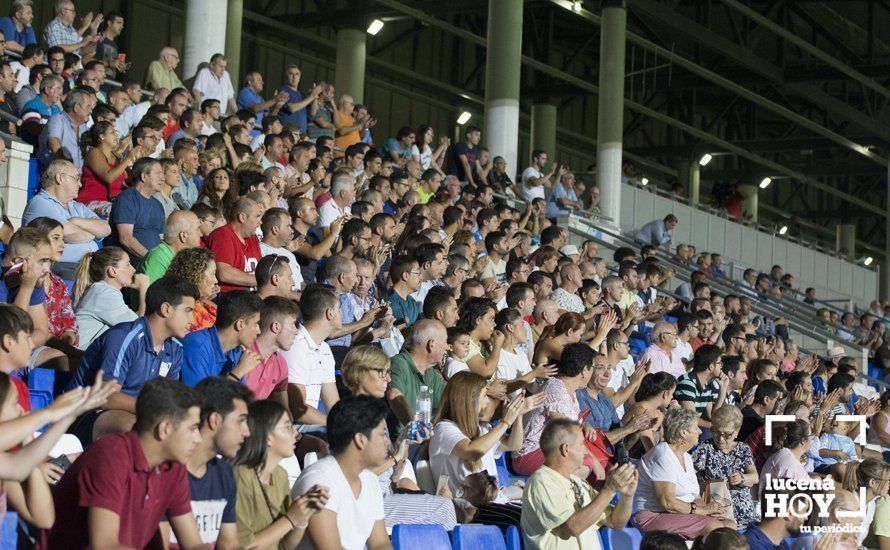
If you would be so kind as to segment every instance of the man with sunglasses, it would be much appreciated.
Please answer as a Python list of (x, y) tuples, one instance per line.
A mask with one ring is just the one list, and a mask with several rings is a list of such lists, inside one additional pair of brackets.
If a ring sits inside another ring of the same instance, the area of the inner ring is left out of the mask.
[[(588, 453), (583, 434), (576, 421), (564, 418), (550, 421), (541, 434), (540, 447), (544, 457), (544, 465), (530, 477), (524, 493), (521, 523), (526, 549), (533, 549), (578, 547), (590, 550), (599, 550), (601, 546), (598, 529), (602, 525), (618, 530), (623, 529), (631, 516), (633, 496), (637, 486), (638, 474), (633, 464), (620, 464), (609, 471), (601, 491), (597, 492), (586, 481), (573, 474), (583, 465), (584, 456)], [(614, 506), (609, 505), (617, 494), (620, 498)]]

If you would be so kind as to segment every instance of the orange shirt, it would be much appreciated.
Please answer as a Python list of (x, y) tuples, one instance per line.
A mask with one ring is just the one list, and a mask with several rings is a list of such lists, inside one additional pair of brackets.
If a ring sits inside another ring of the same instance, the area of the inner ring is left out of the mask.
[[(335, 152), (334, 156), (338, 158), (343, 156), (343, 151), (351, 145), (361, 142), (361, 138), (358, 129), (344, 135), (335, 137), (335, 147), (340, 150)], [(357, 125), (354, 116), (343, 114), (335, 110), (334, 118), (335, 128), (347, 127)]]

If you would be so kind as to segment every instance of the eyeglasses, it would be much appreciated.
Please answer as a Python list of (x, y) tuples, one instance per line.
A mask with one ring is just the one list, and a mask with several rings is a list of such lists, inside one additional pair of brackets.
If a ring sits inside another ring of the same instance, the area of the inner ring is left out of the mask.
[(81, 176), (79, 175), (74, 175), (62, 172), (61, 175), (71, 178), (73, 178), (75, 181), (80, 182), (81, 180)]
[(391, 370), (389, 369), (379, 369), (373, 368), (375, 369), (369, 369), (377, 374), (379, 378), (384, 379), (391, 378)]
[(291, 423), (287, 423), (287, 424), (279, 426), (276, 427), (274, 431), (279, 431), (287, 433), (293, 433), (297, 431), (297, 429), (295, 425)]
[(735, 432), (720, 432), (712, 430), (712, 434), (715, 440), (716, 439), (731, 439), (735, 437)]

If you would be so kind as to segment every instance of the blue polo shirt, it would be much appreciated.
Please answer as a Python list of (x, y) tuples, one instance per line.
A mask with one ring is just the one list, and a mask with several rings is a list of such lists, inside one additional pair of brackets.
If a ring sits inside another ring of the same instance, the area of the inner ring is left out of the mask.
[[(91, 219), (98, 219), (97, 215), (85, 205), (72, 200), (63, 206), (56, 198), (45, 190), (42, 190), (29, 201), (22, 216), (22, 225), (26, 225), (38, 217), (49, 217), (63, 224), (67, 223), (70, 218), (75, 217)], [(93, 240), (80, 243), (73, 243), (67, 242), (63, 251), (61, 261), (71, 263), (77, 263), (84, 255), (98, 250), (98, 244)]]
[(48, 105), (43, 101), (39, 95), (37, 95), (26, 103), (21, 110), (22, 114), (28, 111), (35, 111), (39, 113), (43, 119), (48, 119), (54, 115), (60, 114), (63, 110), (57, 105)]
[(158, 377), (164, 377), (176, 380), (180, 378), (183, 351), (181, 342), (175, 338), (166, 339), (160, 352), (155, 352), (151, 334), (147, 321), (143, 316), (134, 321), (117, 324), (105, 332), (90, 345), (84, 353), (68, 386), (69, 390), (81, 386), (89, 386), (93, 384), (98, 370), (102, 368), (104, 380), (116, 380), (122, 387), (120, 392), (135, 398), (147, 382)]
[(383, 154), (387, 155), (391, 152), (395, 152), (399, 159), (403, 159), (410, 158), (411, 154), (411, 146), (406, 147), (402, 147), (400, 143), (394, 138), (390, 138), (385, 144), (383, 148)]
[(579, 407), (582, 413), (589, 408), (591, 412), (585, 417), (585, 422), (605, 432), (610, 430), (615, 425), (621, 425), (621, 421), (617, 414), (616, 408), (610, 398), (602, 392), (598, 393), (598, 398), (594, 398), (587, 392), (586, 388), (581, 388), (576, 391), (576, 397), (579, 403)]
[[(6, 274), (4, 269), (4, 274), (2, 278), (0, 278), (0, 303), (12, 303), (16, 299), (19, 289), (18, 285), (11, 288), (7, 285), (5, 278)], [(30, 306), (34, 306), (45, 302), (46, 298), (45, 290), (43, 285), (37, 284), (32, 291), (29, 303)]]
[[(135, 186), (122, 191), (113, 204), (111, 211), (110, 219), (112, 226), (119, 224), (128, 224), (133, 225), (133, 236), (149, 251), (160, 243), (166, 218), (163, 206), (156, 198), (143, 196)], [(120, 243), (115, 226), (115, 245)]]
[(182, 372), (182, 382), (191, 387), (195, 386), (202, 380), (208, 377), (227, 374), (236, 366), (243, 352), (242, 347), (238, 346), (231, 350), (223, 351), (216, 326), (205, 329), (192, 332), (183, 339), (184, 354)]
[[(239, 109), (247, 109), (251, 106), (265, 102), (264, 98), (246, 86), (238, 93), (236, 104)], [(255, 114), (255, 128), (262, 128), (262, 119), (266, 111), (261, 111), (256, 113)]]
[[(305, 135), (307, 131), (308, 120), (306, 107), (298, 110), (292, 113), (288, 111), (284, 106), (279, 112), (279, 119), (283, 124), (288, 123), (296, 124), (300, 129), (301, 133)], [(287, 92), (289, 96), (288, 103), (297, 103), (305, 100), (305, 98), (301, 92), (288, 86), (284, 86), (279, 91)]]
[(7, 16), (0, 19), (0, 33), (1, 31), (7, 41), (13, 41), (24, 47), (28, 45), (37, 43), (36, 36), (32, 27), (27, 27), (19, 31), (11, 17)]
[(397, 320), (404, 320), (409, 327), (415, 323), (420, 316), (422, 309), (421, 304), (409, 295), (407, 299), (403, 299), (397, 292), (393, 291), (394, 292), (385, 299), (390, 304), (393, 316)]

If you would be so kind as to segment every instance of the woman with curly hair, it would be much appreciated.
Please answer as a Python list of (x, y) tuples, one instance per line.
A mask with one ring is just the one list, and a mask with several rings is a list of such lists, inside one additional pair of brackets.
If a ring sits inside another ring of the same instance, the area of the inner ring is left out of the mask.
[(195, 306), (194, 313), (194, 322), (190, 328), (190, 332), (213, 326), (216, 320), (216, 305), (211, 301), (219, 292), (218, 281), (216, 277), (216, 263), (212, 252), (205, 248), (195, 247), (183, 249), (176, 254), (167, 270), (166, 275), (177, 277), (195, 284), (199, 288), (200, 297)]
[(496, 330), (495, 320), (496, 308), (495, 303), (486, 298), (470, 298), (461, 305), (456, 326), (470, 335), (470, 351), (465, 360), (471, 371), (488, 379), (496, 373), (504, 340), (504, 334)]
[(208, 205), (216, 211), (218, 217), (224, 217), (227, 205), (231, 205), (238, 197), (238, 187), (231, 183), (232, 177), (230, 171), (225, 168), (218, 168), (211, 171), (208, 175), (205, 182), (198, 195), (197, 201)]

